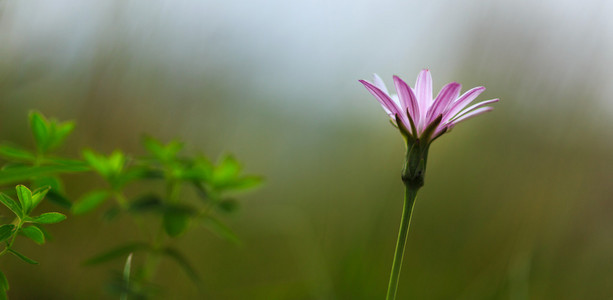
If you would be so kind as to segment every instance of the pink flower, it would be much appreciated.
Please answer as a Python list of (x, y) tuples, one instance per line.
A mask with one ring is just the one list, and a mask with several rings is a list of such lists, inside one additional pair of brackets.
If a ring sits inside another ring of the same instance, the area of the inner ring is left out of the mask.
[(484, 91), (485, 87), (474, 87), (460, 96), (461, 85), (455, 82), (449, 83), (443, 87), (436, 98), (432, 99), (432, 80), (429, 70), (423, 69), (420, 73), (413, 89), (397, 76), (393, 77), (397, 94), (390, 94), (381, 78), (375, 74), (373, 84), (364, 80), (359, 80), (380, 103), (392, 120), (406, 136), (423, 141), (427, 144), (454, 127), (457, 123), (494, 109), (485, 105), (499, 101), (499, 99), (486, 100), (467, 107), (476, 97)]

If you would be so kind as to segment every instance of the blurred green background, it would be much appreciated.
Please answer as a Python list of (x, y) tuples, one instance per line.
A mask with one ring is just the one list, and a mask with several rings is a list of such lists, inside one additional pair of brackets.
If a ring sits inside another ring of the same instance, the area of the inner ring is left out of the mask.
[[(225, 220), (243, 240), (240, 247), (219, 239), (203, 228), (195, 228), (176, 241), (203, 277), (207, 289), (202, 295), (175, 264), (163, 264), (156, 281), (168, 289), (159, 299), (382, 299), (385, 294), (402, 206), (403, 187), (399, 177), (404, 155), (403, 141), (373, 97), (357, 81), (379, 73), (389, 84), (394, 73), (412, 83), (421, 68), (431, 68), (435, 92), (451, 80), (463, 83), (463, 91), (482, 84), (489, 89), (478, 99), (502, 98), (493, 112), (461, 124), (431, 147), (426, 183), (415, 207), (398, 294), (400, 299), (611, 299), (613, 295), (613, 144), (611, 140), (613, 47), (612, 2), (602, 1), (326, 1), (293, 2), (274, 0), (236, 1), (0, 1), (0, 139), (31, 146), (26, 117), (31, 108), (61, 120), (76, 119), (77, 129), (62, 152), (75, 158), (84, 146), (108, 153), (117, 148), (141, 155), (140, 138), (145, 132), (165, 140), (181, 138), (189, 144), (188, 150), (216, 157), (227, 151), (235, 153), (248, 172), (265, 175), (266, 183), (261, 189), (240, 196), (241, 210)], [(11, 282), (12, 299), (112, 299), (103, 287), (110, 273), (123, 267), (121, 261), (96, 267), (81, 267), (81, 261), (137, 235), (130, 221), (103, 223), (99, 212), (47, 227), (56, 238), (42, 248), (26, 240), (18, 240), (18, 249), (41, 262), (39, 266), (26, 265), (12, 257), (3, 257), (0, 266)], [(103, 184), (92, 176), (64, 176), (71, 198)]]

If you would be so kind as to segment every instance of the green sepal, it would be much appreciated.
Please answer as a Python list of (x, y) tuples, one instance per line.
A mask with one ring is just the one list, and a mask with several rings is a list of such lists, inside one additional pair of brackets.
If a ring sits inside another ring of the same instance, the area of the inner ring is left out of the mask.
[(401, 120), (399, 113), (394, 116), (395, 118), (395, 122), (397, 125), (397, 127), (403, 136), (407, 139), (412, 139), (414, 138), (412, 132), (416, 132), (414, 131), (410, 131)]
[(407, 143), (407, 151), (405, 163), (402, 173), (402, 179), (404, 183), (414, 189), (419, 189), (424, 183), (427, 159), (430, 143), (424, 143), (424, 140), (418, 139)]
[(407, 108), (407, 116), (409, 120), (410, 126), (413, 133), (413, 137), (415, 140), (418, 136), (418, 134), (417, 127), (412, 117)]
[(440, 115), (432, 121), (424, 130), (420, 137), (419, 138), (422, 142), (423, 143), (427, 143), (425, 144), (431, 143), (433, 137), (432, 136), (434, 132), (435, 131), (442, 120), (443, 115)]

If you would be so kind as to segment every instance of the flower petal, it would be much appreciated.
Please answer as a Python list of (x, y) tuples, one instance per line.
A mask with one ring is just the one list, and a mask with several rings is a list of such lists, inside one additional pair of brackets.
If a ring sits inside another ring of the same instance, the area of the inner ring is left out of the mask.
[(388, 95), (389, 95), (389, 92), (384, 82), (379, 75), (375, 73), (374, 75), (373, 73), (373, 81), (374, 85), (384, 92)]
[(377, 99), (392, 118), (396, 115), (403, 115), (399, 109), (399, 108), (391, 98), (385, 93), (380, 89), (374, 85), (364, 80), (359, 80), (359, 82), (363, 84), (373, 96)]
[(419, 122), (419, 109), (417, 101), (417, 98), (412, 90), (403, 80), (396, 76), (394, 76), (394, 82), (400, 101), (402, 111), (407, 111), (409, 115), (410, 115), (414, 122)]
[(493, 110), (493, 107), (481, 107), (481, 108), (471, 111), (452, 121), (449, 125), (452, 127), (461, 122), (468, 119), (486, 112)]
[(455, 117), (451, 119), (452, 123), (454, 120), (461, 118), (464, 115), (476, 109), (492, 103), (498, 102), (500, 100), (498, 99), (490, 99), (492, 100), (488, 100), (477, 103), (466, 109), (465, 109), (459, 113)]
[(485, 90), (485, 87), (475, 87), (466, 92), (461, 96), (454, 102), (450, 106), (448, 111), (444, 113), (443, 119), (443, 123), (455, 116), (457, 113), (469, 104), (478, 96)]
[(427, 113), (426, 119), (429, 124), (433, 119), (439, 115), (441, 115), (444, 111), (452, 102), (458, 98), (461, 89), (461, 85), (456, 82), (452, 82), (443, 87), (434, 101), (432, 105), (429, 109)]
[(422, 117), (425, 117), (427, 111), (432, 101), (432, 78), (430, 73), (428, 69), (424, 69), (419, 73), (415, 86), (415, 90), (417, 97), (419, 105), (419, 109), (421, 113)]

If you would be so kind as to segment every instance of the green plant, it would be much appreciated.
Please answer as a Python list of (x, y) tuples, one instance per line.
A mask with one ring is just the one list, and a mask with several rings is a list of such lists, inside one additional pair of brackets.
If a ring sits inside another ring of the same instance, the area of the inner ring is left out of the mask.
[[(140, 156), (128, 155), (119, 149), (106, 156), (91, 149), (82, 150), (82, 159), (65, 158), (55, 153), (75, 127), (75, 122), (61, 122), (46, 118), (38, 112), (33, 112), (28, 116), (35, 145), (34, 151), (9, 143), (0, 144), (0, 156), (7, 161), (0, 171), (0, 185), (28, 183), (36, 189), (32, 193), (23, 185), (17, 185), (18, 204), (8, 196), (0, 193), (0, 201), (18, 216), (13, 223), (0, 227), (0, 236), (8, 245), (1, 253), (12, 253), (28, 262), (35, 262), (11, 249), (16, 234), (20, 233), (41, 244), (45, 236), (39, 225), (63, 220), (64, 215), (57, 213), (47, 213), (34, 218), (28, 215), (46, 194), (47, 199), (71, 211), (75, 215), (84, 215), (94, 212), (110, 199), (114, 202), (104, 214), (107, 220), (112, 220), (121, 215), (131, 218), (140, 234), (139, 238), (126, 244), (119, 245), (86, 261), (85, 265), (93, 265), (128, 256), (144, 254), (143, 265), (138, 265), (130, 258), (125, 265), (123, 275), (117, 276), (112, 282), (113, 289), (124, 297), (142, 298), (154, 292), (154, 279), (159, 262), (164, 258), (172, 259), (199, 286), (200, 278), (197, 271), (175, 245), (174, 241), (182, 235), (194, 224), (206, 227), (216, 235), (238, 244), (239, 240), (236, 234), (221, 221), (220, 215), (234, 212), (238, 207), (238, 201), (234, 198), (235, 192), (257, 187), (262, 181), (259, 176), (243, 175), (240, 163), (231, 155), (225, 155), (215, 164), (202, 154), (189, 156), (182, 154), (184, 144), (176, 140), (165, 144), (152, 137), (146, 136), (142, 143), (148, 155)], [(63, 173), (93, 172), (105, 180), (107, 186), (94, 188), (84, 194), (74, 203), (69, 200), (61, 179)], [(163, 187), (127, 192), (125, 187), (140, 182), (157, 183)], [(4, 276), (0, 273), (0, 288), (9, 286)]]

